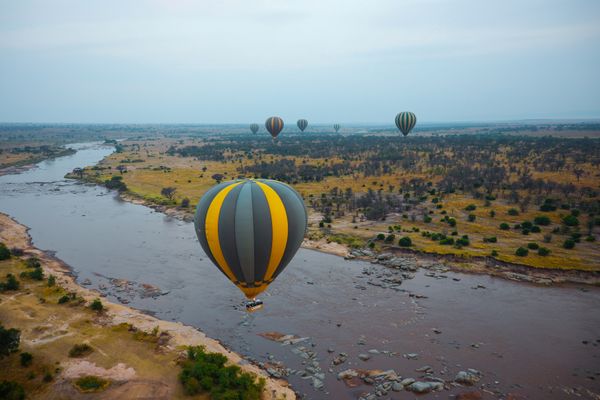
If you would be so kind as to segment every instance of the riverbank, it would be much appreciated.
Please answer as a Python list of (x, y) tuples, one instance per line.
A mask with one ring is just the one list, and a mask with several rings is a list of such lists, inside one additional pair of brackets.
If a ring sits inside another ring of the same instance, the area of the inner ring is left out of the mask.
[(74, 154), (76, 151), (70, 148), (64, 148), (60, 149), (50, 149), (49, 153), (41, 155), (33, 154), (26, 154), (21, 157), (13, 159), (8, 159), (2, 160), (0, 157), (0, 176), (21, 173), (33, 168), (40, 162)]
[[(55, 346), (58, 339), (65, 337), (85, 337), (93, 342), (98, 334), (99, 327), (108, 327), (101, 335), (106, 346), (103, 357), (99, 357), (96, 365), (75, 360), (58, 368), (52, 390), (48, 392), (39, 392), (40, 398), (52, 398), (51, 394), (54, 389), (69, 397), (78, 395), (69, 383), (72, 378), (94, 371), (112, 378), (119, 383), (109, 387), (100, 398), (124, 398), (140, 395), (153, 398), (182, 398), (182, 389), (177, 380), (176, 360), (181, 358), (182, 350), (187, 346), (204, 346), (207, 351), (224, 355), (231, 365), (238, 365), (244, 371), (252, 373), (265, 379), (264, 399), (292, 399), (296, 397), (285, 381), (273, 379), (258, 367), (249, 363), (237, 354), (228, 350), (217, 341), (208, 337), (197, 329), (175, 322), (164, 321), (128, 307), (103, 300), (104, 310), (101, 316), (87, 315), (90, 309), (82, 307), (75, 308), (70, 305), (63, 321), (57, 314), (61, 306), (35, 300), (35, 296), (22, 295), (4, 296), (0, 309), (4, 315), (8, 306), (11, 312), (5, 315), (16, 315), (13, 309), (26, 311), (23, 321), (37, 324), (22, 331), (22, 347), (33, 353), (38, 346)], [(82, 304), (88, 304), (99, 297), (99, 293), (77, 285), (70, 267), (52, 255), (33, 246), (27, 228), (5, 214), (0, 213), (0, 242), (4, 242), (8, 247), (21, 249), (25, 256), (38, 258), (46, 276), (53, 275), (56, 279), (56, 285), (74, 298), (81, 299)], [(142, 362), (143, 355), (130, 355), (132, 351), (145, 351), (135, 344), (117, 349), (108, 345), (113, 340), (121, 340), (122, 332), (117, 328), (127, 326), (127, 331), (141, 332), (138, 336), (146, 337), (154, 332), (160, 332), (161, 345), (147, 350), (150, 361), (156, 352), (164, 365)], [(130, 359), (132, 365), (125, 363), (107, 364), (107, 360), (123, 359)], [(154, 371), (166, 368), (172, 370), (165, 379)], [(38, 320), (37, 316), (49, 314), (48, 320)], [(106, 349), (117, 350), (116, 355)], [(48, 307), (59, 307), (49, 312)], [(44, 327), (44, 323), (57, 326)], [(90, 319), (92, 326), (87, 326)], [(74, 323), (75, 319), (83, 319)]]
[[(415, 265), (426, 269), (436, 267), (439, 263), (443, 263), (454, 271), (459, 272), (488, 275), (510, 280), (545, 285), (572, 283), (594, 285), (600, 285), (600, 271), (585, 271), (568, 269), (542, 268), (535, 268), (525, 265), (498, 260), (492, 257), (478, 256), (462, 256), (454, 254), (442, 254), (422, 251), (415, 249), (388, 245), (381, 243), (373, 249), (366, 248), (358, 249), (330, 240), (326, 236), (316, 240), (305, 238), (302, 244), (303, 248), (322, 252), (349, 259), (358, 259), (384, 265), (390, 265), (389, 260), (394, 256), (416, 258)], [(188, 222), (193, 221), (193, 207), (187, 208), (176, 206), (159, 205), (130, 192), (122, 192), (118, 194), (122, 200), (151, 208), (156, 211), (177, 219)], [(99, 182), (91, 181), (91, 183), (102, 184)]]

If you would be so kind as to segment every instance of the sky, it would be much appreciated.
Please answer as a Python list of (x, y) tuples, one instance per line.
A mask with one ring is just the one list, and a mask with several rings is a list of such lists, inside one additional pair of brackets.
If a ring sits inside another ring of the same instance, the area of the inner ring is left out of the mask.
[(309, 0), (85, 0), (0, 0), (0, 122), (157, 123), (260, 123), (273, 114), (288, 120), (303, 118), (315, 123), (393, 123), (396, 112), (414, 111), (420, 122), (495, 121), (549, 118), (600, 118), (600, 0)]

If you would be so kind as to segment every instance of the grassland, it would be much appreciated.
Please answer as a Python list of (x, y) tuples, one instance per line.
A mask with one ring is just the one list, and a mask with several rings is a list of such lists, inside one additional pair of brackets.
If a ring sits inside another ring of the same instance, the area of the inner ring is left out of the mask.
[[(278, 145), (246, 135), (229, 137), (171, 138), (123, 142), (120, 151), (109, 156), (95, 169), (85, 168), (82, 177), (100, 183), (116, 175), (125, 183), (128, 195), (189, 214), (202, 194), (216, 183), (215, 173), (225, 180), (241, 177), (266, 177), (283, 180), (293, 185), (304, 198), (310, 215), (309, 238), (329, 240), (351, 246), (398, 247), (398, 238), (410, 236), (414, 251), (470, 257), (491, 257), (501, 261), (539, 268), (600, 271), (599, 221), (600, 145), (598, 139), (558, 139), (499, 136), (471, 138), (420, 138), (399, 143), (396, 137), (359, 136), (294, 136), (281, 139)], [(447, 245), (448, 241), (431, 240), (429, 232), (453, 239), (468, 235), (468, 245)], [(549, 217), (549, 224), (525, 230), (518, 225), (534, 221), (539, 216)], [(565, 226), (562, 219), (577, 210), (578, 226)], [(388, 242), (374, 240), (379, 233), (395, 235), (395, 240)], [(547, 198), (556, 204), (552, 210), (540, 211)], [(375, 217), (368, 215), (379, 204), (386, 209)], [(172, 198), (165, 197), (161, 192), (168, 187), (176, 189)], [(563, 244), (572, 237), (576, 246), (568, 250)], [(518, 247), (529, 248), (526, 256), (516, 255)], [(548, 255), (540, 255), (539, 246), (548, 249)], [(510, 225), (506, 231), (498, 227), (503, 223)], [(456, 226), (450, 226), (448, 218), (456, 220)], [(369, 203), (363, 203), (370, 192), (372, 197)]]

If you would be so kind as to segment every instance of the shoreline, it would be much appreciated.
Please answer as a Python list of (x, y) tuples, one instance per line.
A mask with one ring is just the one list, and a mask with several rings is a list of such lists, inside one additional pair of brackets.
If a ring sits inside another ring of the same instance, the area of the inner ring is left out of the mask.
[[(159, 331), (167, 332), (171, 337), (167, 346), (171, 351), (176, 351), (183, 346), (191, 346), (202, 345), (210, 352), (223, 354), (231, 364), (237, 365), (244, 371), (252, 373), (265, 379), (265, 389), (262, 399), (295, 399), (296, 395), (286, 381), (273, 378), (264, 370), (246, 360), (240, 355), (227, 349), (217, 340), (209, 337), (199, 329), (177, 322), (165, 321), (130, 307), (112, 302), (107, 299), (103, 298), (108, 324), (114, 326), (124, 323), (130, 324), (141, 331), (149, 332), (158, 327)], [(4, 242), (9, 247), (16, 247), (22, 249), (25, 254), (35, 256), (41, 261), (44, 272), (55, 276), (57, 284), (70, 292), (74, 292), (88, 302), (101, 297), (100, 293), (77, 284), (72, 268), (48, 251), (44, 251), (35, 247), (28, 232), (29, 228), (23, 225), (5, 213), (0, 212), (0, 241)]]
[[(369, 262), (379, 263), (381, 255), (390, 254), (397, 256), (414, 256), (418, 261), (444, 263), (455, 272), (478, 274), (483, 274), (518, 282), (526, 282), (546, 286), (556, 284), (570, 283), (600, 286), (600, 271), (567, 270), (546, 268), (535, 268), (525, 265), (501, 261), (493, 258), (484, 256), (478, 257), (474, 256), (468, 257), (452, 254), (427, 253), (416, 249), (407, 249), (394, 247), (384, 248), (379, 252), (368, 249), (371, 254), (357, 254), (363, 250), (353, 249), (345, 245), (330, 241), (325, 238), (316, 241), (304, 238), (301, 247), (307, 249), (345, 258), (346, 260), (358, 259)], [(193, 214), (186, 210), (180, 208), (154, 204), (129, 192), (124, 193), (118, 193), (119, 199), (135, 204), (145, 206), (171, 217), (187, 222), (193, 222)], [(419, 263), (421, 267), (428, 268), (423, 263)]]

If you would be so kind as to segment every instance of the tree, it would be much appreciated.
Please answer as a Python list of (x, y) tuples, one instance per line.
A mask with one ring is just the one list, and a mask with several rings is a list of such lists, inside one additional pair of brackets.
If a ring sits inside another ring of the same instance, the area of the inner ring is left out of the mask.
[(217, 184), (222, 183), (220, 182), (224, 179), (224, 175), (218, 173), (211, 175), (211, 178), (215, 180)]
[(172, 201), (174, 196), (177, 189), (173, 187), (166, 187), (161, 189), (161, 195)]
[(563, 244), (563, 248), (568, 249), (573, 249), (575, 246), (575, 240), (574, 240), (570, 238), (568, 239), (566, 239)]
[(25, 400), (25, 392), (22, 386), (18, 383), (13, 381), (8, 381), (4, 380), (0, 382), (0, 399), (11, 400)]
[(96, 299), (91, 303), (90, 308), (95, 311), (101, 311), (105, 308), (100, 300), (101, 299)]
[(515, 254), (520, 257), (524, 257), (528, 255), (528, 249), (527, 249), (523, 247), (519, 247), (516, 251)]
[(412, 245), (412, 241), (410, 237), (406, 236), (400, 239), (398, 244), (402, 247), (409, 247)]
[(20, 342), (20, 330), (12, 328), (8, 329), (4, 328), (0, 323), (0, 359), (18, 350)]
[(33, 357), (32, 354), (31, 354), (27, 352), (24, 352), (20, 354), (20, 362), (21, 366), (26, 367), (30, 365), (31, 365)]
[(573, 215), (566, 215), (562, 220), (565, 225), (570, 226), (577, 226), (579, 225), (579, 221), (578, 218)]
[(0, 242), (0, 260), (5, 260), (10, 258), (11, 256), (11, 255), (10, 251), (4, 243)]

